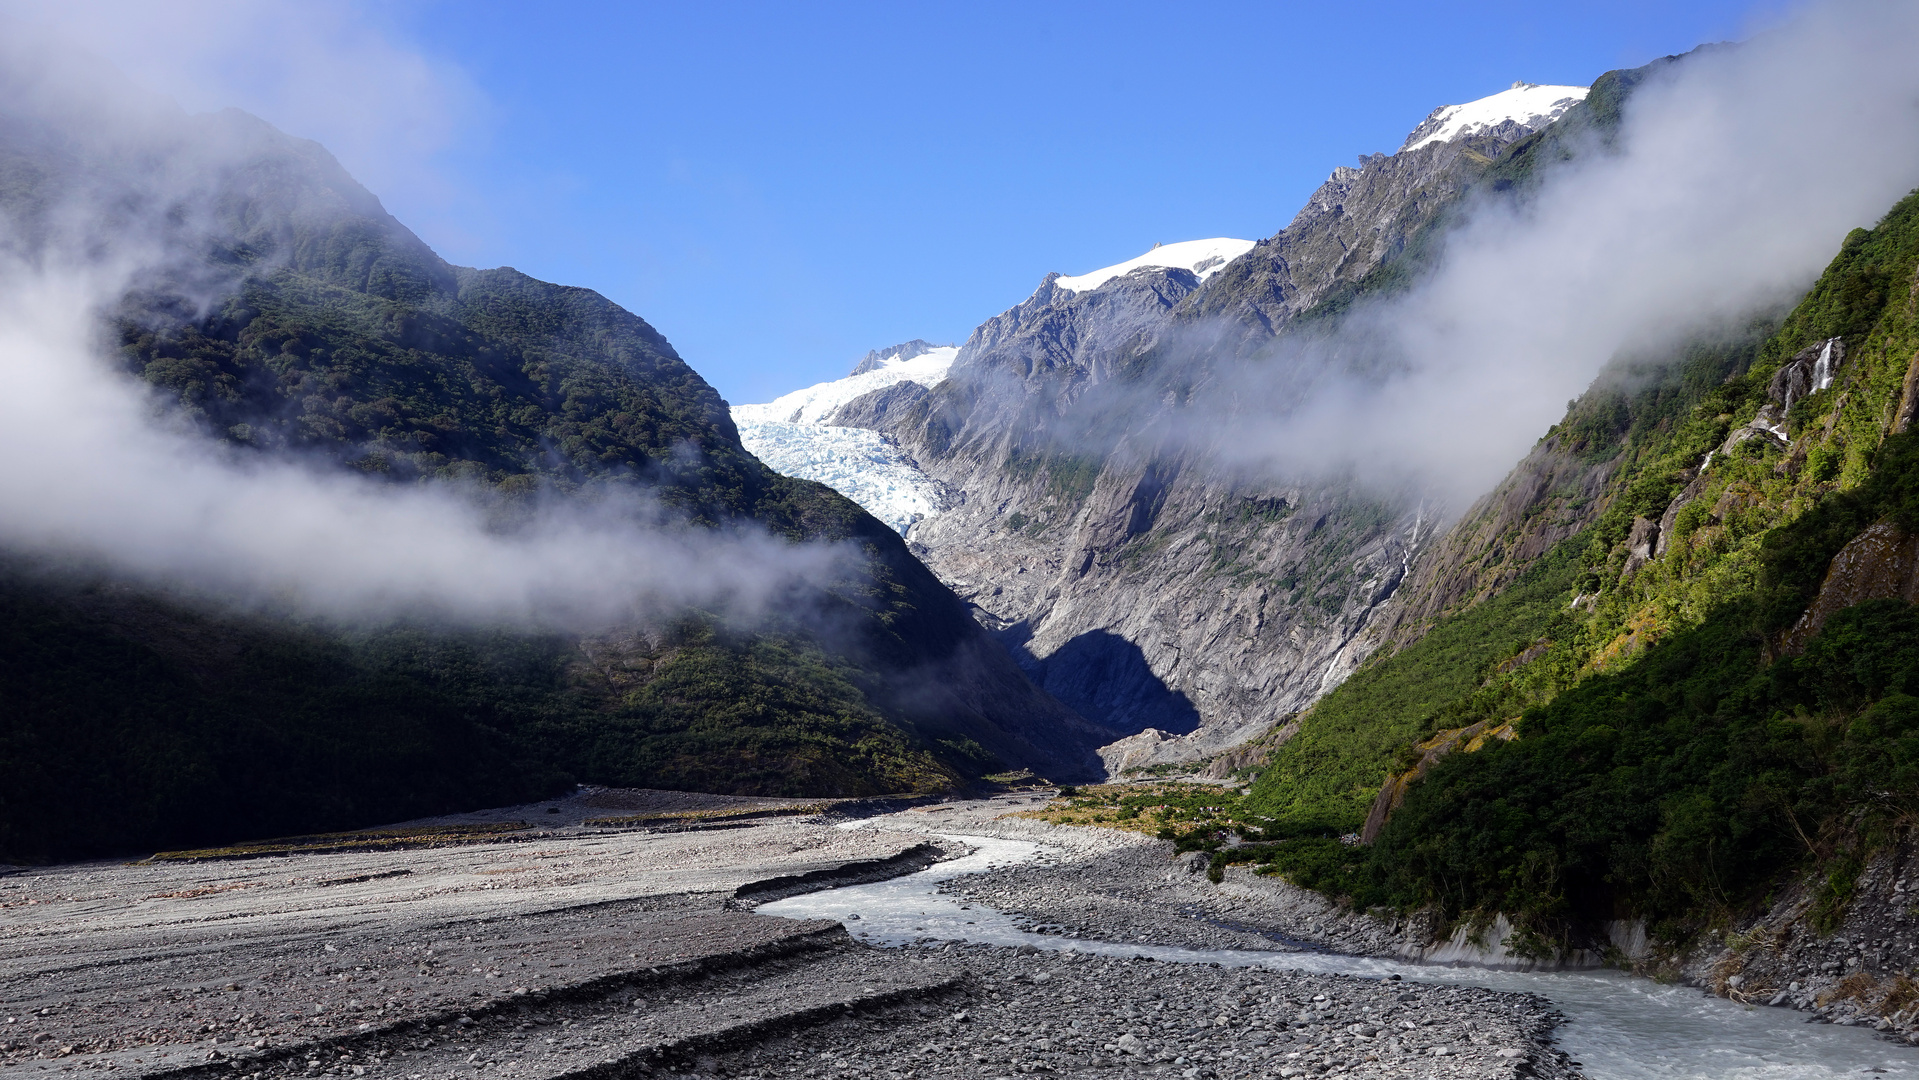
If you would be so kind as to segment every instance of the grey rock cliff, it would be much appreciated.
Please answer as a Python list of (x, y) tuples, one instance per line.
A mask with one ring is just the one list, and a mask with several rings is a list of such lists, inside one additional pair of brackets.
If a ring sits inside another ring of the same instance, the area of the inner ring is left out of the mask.
[(1359, 168), (1337, 168), (1289, 225), (1204, 281), (1185, 269), (1141, 268), (1083, 293), (1061, 288), (1050, 274), (1027, 301), (981, 324), (964, 344), (947, 380), (931, 390), (888, 388), (844, 405), (831, 422), (883, 430), (954, 495), (952, 509), (911, 529), (910, 545), (1012, 649), (1035, 681), (1094, 722), (1131, 735), (1101, 751), (1109, 771), (1199, 761), (1254, 738), (1336, 685), (1363, 659), (1374, 638), (1362, 633), (1397, 589), (1436, 523), (1416, 498), (1391, 503), (1335, 485), (1237, 474), (1207, 449), (1173, 438), (1192, 388), (1258, 354), (1302, 315), (1334, 304), (1429, 231), (1505, 145), (1524, 130), (1362, 158)]

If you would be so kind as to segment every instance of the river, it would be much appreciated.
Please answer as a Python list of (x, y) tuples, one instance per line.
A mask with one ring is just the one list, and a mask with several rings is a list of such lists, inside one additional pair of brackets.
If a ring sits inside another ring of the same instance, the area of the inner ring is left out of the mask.
[(1023, 932), (1012, 917), (976, 904), (966, 905), (937, 891), (943, 881), (988, 869), (1031, 862), (1046, 851), (1037, 843), (973, 835), (948, 835), (974, 849), (969, 854), (901, 878), (801, 895), (758, 906), (758, 912), (782, 917), (839, 919), (858, 937), (874, 945), (897, 946), (920, 939), (955, 940), (1117, 956), (1149, 956), (1165, 962), (1201, 962), (1382, 977), (1393, 973), (1417, 982), (1465, 984), (1537, 994), (1552, 1000), (1569, 1019), (1557, 1034), (1558, 1046), (1580, 1063), (1590, 1080), (1801, 1080), (1868, 1075), (1919, 1080), (1919, 1052), (1885, 1042), (1868, 1029), (1806, 1023), (1804, 1014), (1787, 1009), (1744, 1007), (1688, 987), (1670, 986), (1608, 970), (1522, 972), (1469, 967), (1424, 965), (1327, 953), (1196, 949), (1100, 942)]

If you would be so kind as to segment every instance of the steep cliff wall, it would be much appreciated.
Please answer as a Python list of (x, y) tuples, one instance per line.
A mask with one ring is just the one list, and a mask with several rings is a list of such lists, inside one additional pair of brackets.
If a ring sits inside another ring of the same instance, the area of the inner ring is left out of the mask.
[(1134, 735), (1104, 752), (1110, 769), (1138, 768), (1198, 760), (1244, 742), (1339, 683), (1378, 638), (1362, 636), (1434, 531), (1433, 511), (1414, 497), (1398, 501), (1357, 492), (1350, 485), (1253, 475), (1223, 465), (1216, 452), (1170, 434), (1184, 420), (1188, 390), (1255, 356), (1308, 313), (1333, 313), (1427, 236), (1525, 128), (1509, 126), (1494, 134), (1442, 142), (1336, 169), (1287, 227), (1206, 276), (1178, 267), (1140, 267), (1086, 290), (1063, 288), (1051, 274), (1027, 301), (982, 324), (963, 346), (947, 380), (930, 390), (894, 389), (847, 403), (830, 421), (884, 431), (951, 495), (948, 509), (909, 531), (912, 548), (1019, 654), (1030, 676), (1090, 719)]

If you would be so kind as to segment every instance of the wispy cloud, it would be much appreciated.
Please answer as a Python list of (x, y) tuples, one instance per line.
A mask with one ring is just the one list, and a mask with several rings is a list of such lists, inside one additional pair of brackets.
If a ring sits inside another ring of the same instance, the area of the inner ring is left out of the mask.
[(8, 36), (34, 42), (71, 63), (77, 53), (89, 53), (136, 88), (169, 99), (191, 114), (239, 107), (292, 134), (324, 143), (357, 179), (375, 191), (424, 205), (457, 189), (457, 181), (433, 168), (436, 155), (461, 141), (484, 138), (491, 106), (485, 94), (458, 64), (411, 41), (396, 17), (408, 7), (343, 0), (303, 3), (290, 0), (172, 0), (163, 4), (134, 0), (14, 0), (5, 8)]
[(1643, 84), (1629, 102), (1615, 148), (1589, 146), (1575, 162), (1553, 169), (1525, 202), (1482, 199), (1446, 243), (1433, 276), (1406, 294), (1364, 305), (1330, 338), (1295, 337), (1258, 364), (1226, 370), (1201, 398), (1193, 434), (1237, 461), (1279, 475), (1343, 475), (1398, 492), (1411, 488), (1463, 503), (1491, 488), (1615, 356), (1648, 355), (1790, 301), (1816, 278), (1851, 228), (1870, 225), (1919, 182), (1919, 69), (1907, 55), (1919, 35), (1919, 7), (1869, 0), (1834, 0), (1806, 7), (1749, 43), (1697, 53)]

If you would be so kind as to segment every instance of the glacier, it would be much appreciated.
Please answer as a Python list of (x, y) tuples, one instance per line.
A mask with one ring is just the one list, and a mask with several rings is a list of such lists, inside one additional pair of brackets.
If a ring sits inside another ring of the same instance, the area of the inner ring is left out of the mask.
[(960, 350), (947, 345), (906, 357), (895, 351), (859, 374), (794, 391), (767, 403), (732, 406), (731, 413), (746, 449), (778, 473), (829, 485), (905, 537), (915, 522), (936, 515), (945, 505), (943, 487), (926, 475), (889, 437), (872, 430), (823, 423), (842, 405), (872, 391), (909, 380), (930, 388), (942, 381)]
[(904, 536), (915, 522), (938, 513), (943, 507), (940, 486), (924, 474), (886, 435), (865, 428), (751, 420), (736, 421), (744, 446), (769, 467), (782, 474), (823, 483), (841, 493)]
[[(960, 352), (958, 346), (930, 347), (917, 341), (868, 354), (849, 376), (788, 393), (768, 402), (730, 407), (744, 447), (777, 473), (827, 484), (906, 537), (915, 523), (935, 516), (947, 506), (945, 488), (927, 475), (886, 435), (869, 429), (826, 424), (839, 407), (866, 394), (909, 380), (931, 389), (944, 379)], [(1067, 292), (1091, 292), (1140, 267), (1185, 268), (1204, 280), (1256, 246), (1254, 241), (1230, 238), (1211, 238), (1158, 245), (1141, 256), (1080, 275), (1055, 277), (1052, 285)]]

